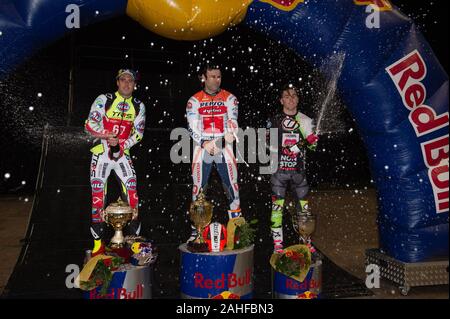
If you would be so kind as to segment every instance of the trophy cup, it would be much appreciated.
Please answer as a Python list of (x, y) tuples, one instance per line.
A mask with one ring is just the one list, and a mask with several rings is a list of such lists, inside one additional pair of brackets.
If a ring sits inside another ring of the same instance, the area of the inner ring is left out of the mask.
[(204, 193), (202, 191), (198, 197), (196, 201), (192, 202), (190, 208), (190, 219), (197, 230), (197, 238), (187, 244), (187, 249), (192, 252), (207, 252), (209, 251), (207, 243), (206, 244), (204, 240), (202, 234), (203, 229), (211, 222), (213, 209), (213, 205), (205, 199)]
[(299, 235), (300, 243), (306, 245), (311, 245), (311, 234), (314, 232), (316, 224), (316, 216), (309, 212), (296, 211), (292, 216), (292, 221), (294, 229)]
[(119, 198), (117, 202), (110, 204), (105, 210), (105, 221), (113, 227), (115, 231), (115, 233), (110, 242), (110, 247), (114, 249), (118, 249), (124, 247), (125, 241), (123, 234), (123, 229), (132, 219), (135, 209), (132, 209), (128, 204), (124, 202)]

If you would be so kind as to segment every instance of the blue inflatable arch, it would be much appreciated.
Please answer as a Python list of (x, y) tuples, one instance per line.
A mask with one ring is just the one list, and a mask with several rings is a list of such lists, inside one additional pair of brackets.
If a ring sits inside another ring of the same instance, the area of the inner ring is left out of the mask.
[[(449, 171), (448, 166), (449, 139), (448, 132), (448, 77), (433, 53), (432, 49), (411, 20), (386, 1), (337, 0), (333, 1), (315, 0), (303, 1), (258, 0), (251, 4), (244, 22), (252, 28), (289, 46), (313, 65), (319, 66), (322, 60), (340, 52), (346, 56), (339, 82), (338, 87), (364, 139), (370, 161), (372, 175), (378, 190), (380, 245), (392, 257), (407, 262), (417, 262), (444, 257), (448, 258)], [(125, 13), (127, 1), (123, 0), (108, 1), (68, 0), (0, 0), (0, 78), (4, 77), (28, 56), (39, 48), (59, 38), (71, 30), (65, 28), (66, 8), (68, 4), (80, 5), (82, 26)], [(369, 15), (365, 10), (371, 2), (380, 13), (380, 27), (368, 28), (366, 23)], [(325, 76), (331, 70), (324, 69)]]

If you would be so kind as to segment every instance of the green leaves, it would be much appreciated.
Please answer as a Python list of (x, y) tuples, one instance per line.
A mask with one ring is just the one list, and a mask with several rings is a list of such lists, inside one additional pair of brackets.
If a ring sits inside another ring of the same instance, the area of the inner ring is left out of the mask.
[(251, 221), (242, 225), (237, 227), (236, 229), (235, 236), (235, 242), (234, 249), (239, 249), (247, 247), (253, 244), (254, 242), (256, 230), (251, 226), (254, 225), (259, 221), (256, 219), (252, 219)]

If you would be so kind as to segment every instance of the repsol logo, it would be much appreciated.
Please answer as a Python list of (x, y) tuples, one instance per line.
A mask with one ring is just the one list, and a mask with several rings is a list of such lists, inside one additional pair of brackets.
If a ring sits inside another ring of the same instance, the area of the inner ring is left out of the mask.
[(200, 107), (204, 107), (209, 106), (207, 107), (216, 106), (223, 106), (225, 105), (223, 101), (210, 101), (206, 102), (200, 102)]

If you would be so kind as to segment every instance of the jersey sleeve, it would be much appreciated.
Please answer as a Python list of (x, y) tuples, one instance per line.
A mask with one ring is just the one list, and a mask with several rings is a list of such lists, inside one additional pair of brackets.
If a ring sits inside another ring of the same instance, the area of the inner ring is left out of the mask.
[(102, 135), (108, 133), (104, 130), (103, 123), (103, 119), (105, 115), (105, 105), (107, 100), (106, 96), (102, 94), (97, 97), (91, 106), (90, 112), (88, 118), (85, 122), (85, 131), (91, 135), (95, 137), (101, 137), (98, 135)]
[(186, 108), (186, 114), (188, 126), (188, 130), (190, 135), (195, 142), (201, 145), (202, 141), (201, 123), (201, 119), (199, 113), (199, 108), (200, 104), (198, 100), (194, 97), (191, 97), (187, 103)]
[(236, 97), (232, 94), (230, 94), (226, 101), (227, 111), (228, 120), (226, 124), (226, 127), (228, 132), (237, 134), (238, 130), (238, 105), (239, 103)]
[(313, 120), (307, 116), (303, 114), (301, 114), (301, 123), (302, 133), (306, 141), (308, 142), (307, 147), (312, 150), (315, 150), (317, 145), (317, 141), (318, 139), (314, 132), (315, 126)]
[(124, 143), (124, 149), (128, 149), (130, 148), (141, 141), (143, 137), (145, 129), (146, 113), (145, 107), (144, 103), (141, 102), (139, 106), (139, 112), (134, 120), (132, 129), (129, 137)]
[(301, 117), (302, 121), (301, 126), (303, 130), (304, 134), (305, 139), (306, 138), (310, 135), (313, 134), (314, 126), (313, 120), (307, 116), (306, 115), (302, 115)]

